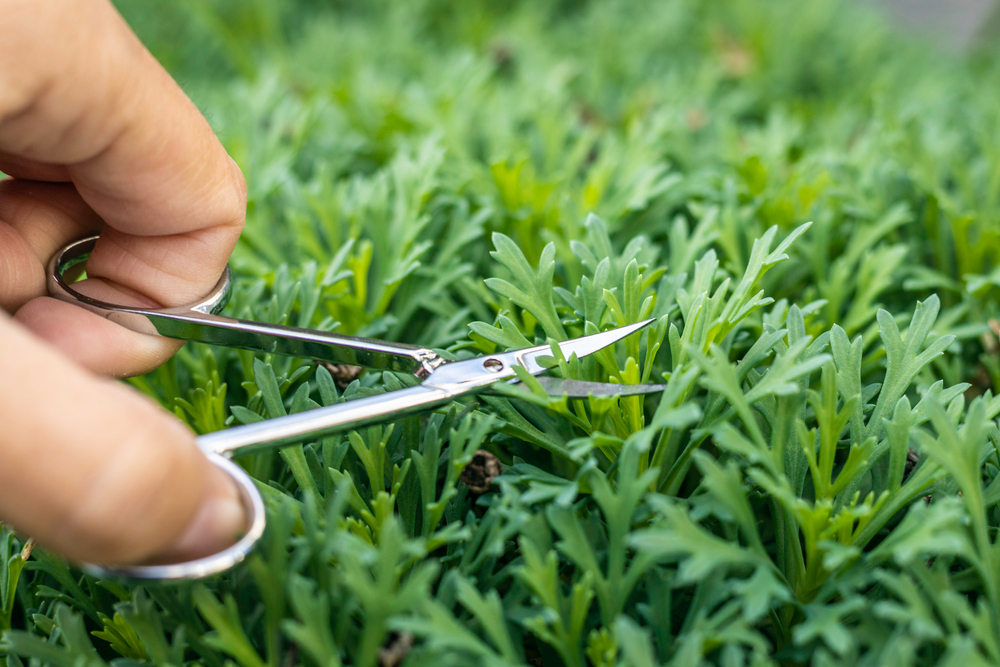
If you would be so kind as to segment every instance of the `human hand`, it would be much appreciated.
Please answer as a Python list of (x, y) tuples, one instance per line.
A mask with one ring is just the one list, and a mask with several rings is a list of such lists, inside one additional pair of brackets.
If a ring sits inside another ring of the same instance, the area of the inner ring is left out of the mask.
[(0, 171), (13, 177), (0, 182), (0, 519), (68, 558), (110, 564), (197, 557), (228, 547), (244, 527), (245, 518), (233, 483), (198, 451), (191, 433), (173, 418), (125, 386), (96, 375), (128, 376), (153, 369), (180, 348), (176, 341), (137, 334), (75, 306), (46, 297), (45, 265), (53, 253), (67, 242), (99, 231), (101, 236), (87, 266), (88, 279), (73, 288), (108, 302), (156, 307), (188, 304), (209, 292), (218, 279), (243, 227), (246, 190), (241, 172), (226, 153), (202, 115), (132, 33), (108, 0), (0, 0)]

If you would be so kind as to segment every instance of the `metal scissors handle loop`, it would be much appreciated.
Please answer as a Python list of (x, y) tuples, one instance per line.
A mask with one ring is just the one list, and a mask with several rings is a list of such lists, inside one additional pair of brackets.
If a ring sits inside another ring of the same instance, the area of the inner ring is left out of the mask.
[(205, 452), (209, 461), (231, 477), (236, 485), (248, 519), (248, 524), (243, 534), (237, 542), (221, 551), (202, 558), (184, 562), (147, 565), (110, 566), (87, 563), (79, 563), (80, 568), (90, 575), (103, 578), (120, 578), (140, 580), (178, 581), (204, 578), (227, 570), (243, 561), (263, 534), (265, 527), (265, 509), (262, 497), (253, 480), (242, 467), (223, 455)]
[(152, 309), (136, 308), (109, 303), (84, 295), (70, 285), (80, 278), (86, 265), (86, 260), (94, 248), (99, 237), (91, 236), (69, 244), (50, 259), (47, 278), (49, 294), (58, 299), (71, 302), (134, 331), (151, 335), (162, 335), (148, 319), (148, 314), (183, 317), (198, 314), (215, 315), (222, 311), (230, 300), (232, 289), (231, 271), (228, 265), (217, 283), (206, 297), (194, 304), (179, 307)]

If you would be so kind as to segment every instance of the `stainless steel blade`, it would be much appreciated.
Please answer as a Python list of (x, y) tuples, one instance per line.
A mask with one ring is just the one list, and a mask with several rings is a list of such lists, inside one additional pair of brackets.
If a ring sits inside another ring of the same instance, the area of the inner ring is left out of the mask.
[[(534, 347), (460, 361), (445, 363), (433, 370), (422, 384), (443, 389), (450, 392), (464, 393), (500, 381), (516, 377), (514, 366), (521, 366), (534, 376), (548, 370), (549, 366), (543, 365), (542, 360), (553, 355), (550, 345), (540, 345)], [(654, 319), (649, 320), (558, 343), (558, 347), (567, 360), (575, 354), (579, 359), (609, 346), (649, 325)]]
[(554, 396), (561, 396), (565, 395), (571, 398), (631, 396), (662, 392), (666, 389), (666, 385), (660, 384), (648, 384), (628, 385), (597, 382), (592, 382), (546, 376), (539, 376), (537, 379), (547, 393)]
[[(568, 360), (575, 354), (579, 358), (583, 358), (615, 343), (640, 330), (656, 320), (649, 319), (637, 323), (567, 341), (559, 342), (558, 346), (564, 357)], [(540, 373), (549, 368), (540, 363), (543, 358), (552, 356), (552, 351), (549, 345), (543, 345), (519, 351), (522, 361), (521, 365), (533, 375)]]

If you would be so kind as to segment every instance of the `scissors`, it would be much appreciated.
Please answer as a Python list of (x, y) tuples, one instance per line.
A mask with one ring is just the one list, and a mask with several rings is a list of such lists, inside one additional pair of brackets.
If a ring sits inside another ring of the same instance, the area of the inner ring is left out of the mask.
[[(73, 289), (72, 284), (81, 276), (98, 237), (93, 236), (69, 244), (52, 257), (48, 269), (49, 295), (75, 304), (138, 333), (256, 351), (413, 374), (421, 383), (398, 390), (199, 436), (196, 442), (212, 463), (234, 478), (249, 518), (246, 532), (235, 544), (216, 554), (181, 563), (127, 566), (80, 565), (86, 571), (97, 576), (150, 580), (174, 580), (197, 579), (224, 571), (243, 560), (264, 532), (265, 514), (262, 497), (251, 477), (231, 458), (393, 420), (446, 405), (457, 398), (485, 391), (498, 381), (516, 382), (516, 365), (535, 376), (547, 370), (554, 350), (548, 344), (452, 362), (425, 347), (230, 318), (219, 315), (230, 299), (232, 281), (229, 266), (209, 295), (194, 305), (170, 308), (152, 309), (121, 306), (93, 299)], [(649, 393), (663, 389), (658, 385), (619, 385), (548, 378), (544, 386), (552, 393), (581, 397), (589, 395), (622, 396)], [(649, 320), (558, 343), (563, 358), (584, 357), (635, 333), (653, 321)]]

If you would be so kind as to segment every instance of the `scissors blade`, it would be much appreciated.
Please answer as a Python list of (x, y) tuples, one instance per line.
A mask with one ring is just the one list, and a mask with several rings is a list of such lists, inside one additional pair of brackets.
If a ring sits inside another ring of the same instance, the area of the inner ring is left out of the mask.
[[(552, 358), (552, 348), (547, 344), (514, 351), (443, 364), (432, 371), (422, 384), (426, 386), (438, 387), (457, 396), (500, 381), (516, 377), (515, 366), (524, 367), (531, 375), (537, 375), (552, 367), (542, 363), (545, 357)], [(574, 355), (581, 358), (603, 349), (649, 325), (654, 319), (644, 321), (603, 332), (556, 343), (564, 357), (568, 359)]]
[[(569, 360), (574, 354), (581, 359), (619, 341), (649, 325), (655, 319), (648, 319), (641, 322), (625, 326), (567, 341), (562, 341), (557, 344), (564, 357)], [(523, 349), (513, 353), (520, 356), (522, 366), (534, 376), (551, 368), (551, 363), (545, 366), (541, 362), (546, 357), (552, 357), (552, 350), (549, 344)]]
[(567, 396), (571, 398), (604, 397), (614, 397), (631, 396), (662, 392), (666, 389), (666, 385), (660, 384), (618, 384), (584, 381), (547, 376), (542, 376), (537, 379), (547, 394), (554, 396)]

